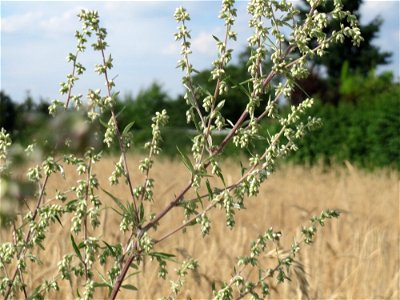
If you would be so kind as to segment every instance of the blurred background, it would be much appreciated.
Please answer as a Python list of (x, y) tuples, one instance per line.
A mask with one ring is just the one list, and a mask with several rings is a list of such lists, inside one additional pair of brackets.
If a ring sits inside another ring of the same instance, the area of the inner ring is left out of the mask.
[[(182, 149), (190, 147), (190, 132), (182, 109), (185, 105), (179, 71), (174, 65), (179, 56), (179, 45), (172, 40), (176, 25), (172, 16), (175, 8), (181, 4), (187, 7), (193, 18), (189, 25), (192, 31), (193, 65), (200, 72), (194, 76), (195, 82), (209, 90), (213, 89), (213, 82), (209, 81), (211, 62), (214, 58), (215, 44), (212, 35), (222, 34), (223, 25), (216, 17), (219, 7), (219, 1), (204, 2), (200, 1), (188, 2), (152, 1), (148, 2), (35, 2), (24, 4), (16, 2), (2, 2), (1, 31), (2, 39), (1, 74), (0, 126), (10, 132), (13, 140), (24, 145), (37, 141), (46, 149), (61, 148), (64, 140), (77, 140), (76, 134), (82, 138), (74, 147), (83, 149), (93, 129), (74, 124), (76, 116), (63, 116), (63, 120), (51, 120), (47, 113), (49, 103), (56, 98), (62, 101), (57, 95), (57, 85), (63, 81), (71, 66), (64, 59), (69, 50), (74, 50), (73, 31), (80, 27), (76, 15), (81, 8), (97, 9), (109, 34), (110, 51), (113, 55), (117, 89), (121, 91), (116, 110), (125, 109), (119, 117), (121, 129), (134, 120), (134, 151), (140, 151), (144, 142), (149, 139), (151, 118), (155, 112), (165, 108), (170, 116), (170, 122), (164, 132), (164, 153), (172, 156), (176, 151), (176, 144)], [(296, 105), (309, 96), (315, 97), (317, 103), (309, 114), (321, 117), (324, 125), (306, 138), (298, 151), (289, 157), (291, 161), (303, 164), (313, 164), (321, 162), (325, 164), (349, 162), (363, 168), (388, 167), (400, 168), (400, 137), (399, 40), (399, 1), (373, 1), (343, 1), (345, 10), (349, 10), (359, 18), (364, 41), (359, 48), (354, 48), (349, 42), (333, 47), (325, 57), (309, 61), (310, 75), (297, 83), (303, 88), (296, 89), (288, 99), (283, 99), (281, 108), (284, 113), (288, 104)], [(246, 2), (238, 1), (238, 18), (235, 29), (238, 33), (238, 43), (231, 45), (237, 52), (228, 68), (232, 83), (239, 83), (247, 79), (246, 63), (250, 52), (245, 45), (246, 38), (250, 33), (247, 25)], [(81, 57), (88, 70), (77, 84), (77, 91), (85, 95), (86, 88), (103, 88), (104, 82), (90, 70), (99, 58), (90, 54)], [(233, 121), (237, 119), (247, 102), (245, 95), (238, 89), (231, 89), (224, 108), (226, 118)], [(81, 127), (80, 132), (60, 134), (55, 142), (52, 132), (70, 131)], [(275, 124), (267, 121), (261, 124), (273, 132)], [(228, 147), (227, 155), (238, 154), (239, 149)], [(307, 7), (306, 1), (294, 2), (305, 11)], [(329, 28), (333, 28), (337, 25), (332, 21)]]

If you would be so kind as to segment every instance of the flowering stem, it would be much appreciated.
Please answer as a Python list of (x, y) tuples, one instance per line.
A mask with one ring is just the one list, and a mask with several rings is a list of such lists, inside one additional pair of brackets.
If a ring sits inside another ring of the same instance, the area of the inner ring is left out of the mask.
[[(91, 179), (92, 163), (92, 158), (90, 154), (87, 174), (87, 179), (85, 196), (86, 208), (88, 202), (90, 186), (91, 182), (90, 177)], [(87, 216), (87, 212), (85, 212), (84, 219), (84, 237), (85, 243), (88, 239), (88, 235)], [(88, 267), (85, 259), (84, 258), (85, 277), (87, 281), (89, 279), (88, 272)]]
[[(31, 221), (34, 221), (37, 215), (42, 202), (42, 201), (49, 177), (49, 176), (50, 175), (46, 174), (42, 187), (40, 188), (40, 192), (36, 206), (32, 216)], [(17, 256), (17, 261), (19, 261), (24, 255), (27, 249), (27, 247), (26, 246), (30, 239), (31, 238), (32, 230), (33, 229), (29, 228), (24, 241), (24, 244), (19, 252)], [(17, 264), (16, 268), (10, 281), (9, 286), (5, 294), (4, 299), (7, 300), (9, 297), (11, 293), (14, 282), (19, 271), (18, 264)]]
[[(68, 92), (66, 101), (65, 106), (65, 110), (69, 109), (68, 108), (71, 97), (72, 90), (73, 86), (73, 82), (71, 82), (68, 87)], [(79, 51), (77, 51), (75, 55), (74, 63), (73, 64), (72, 77), (76, 76), (75, 75), (76, 67), (76, 63)]]
[[(126, 154), (126, 149), (123, 140), (123, 138), (119, 130), (116, 115), (113, 109), (112, 108), (110, 109), (112, 116), (112, 118), (115, 130), (118, 140), (124, 165), (124, 174), (128, 185), (131, 198), (133, 203), (136, 216), (138, 217), (138, 211), (136, 202), (133, 190), (133, 186), (130, 175)], [(107, 92), (109, 97), (111, 97), (111, 86), (108, 77), (107, 68), (104, 72), (105, 80), (106, 78)], [(106, 60), (104, 51), (102, 48), (101, 52), (104, 66), (105, 64), (106, 66)]]
[(134, 251), (128, 258), (125, 262), (122, 269), (117, 278), (115, 282), (111, 293), (109, 297), (109, 300), (114, 300), (116, 297), (119, 291), (125, 277), (126, 276), (133, 261), (137, 256), (139, 256), (141, 251), (138, 250), (138, 242), (143, 235), (145, 231), (141, 230), (140, 233), (137, 238), (139, 238), (134, 242), (133, 247)]

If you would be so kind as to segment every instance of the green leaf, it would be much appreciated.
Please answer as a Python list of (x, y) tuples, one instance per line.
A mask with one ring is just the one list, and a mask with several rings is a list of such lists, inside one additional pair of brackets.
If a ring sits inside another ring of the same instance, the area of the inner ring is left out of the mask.
[(225, 188), (226, 188), (226, 185), (224, 177), (222, 173), (223, 172), (219, 172), (217, 175), (221, 180)]
[(247, 168), (243, 165), (241, 161), (240, 162), (241, 172), (241, 176), (243, 176), (247, 170)]
[(83, 261), (84, 263), (82, 256), (76, 243), (72, 234), (70, 236), (72, 244), (72, 245), (77, 256), (83, 264)]
[(69, 201), (65, 206), (66, 210), (69, 212), (73, 211), (77, 202), (78, 202), (78, 199), (76, 199)]
[(212, 190), (208, 179), (206, 179), (206, 186), (208, 191), (208, 195), (210, 200), (213, 198), (213, 194), (214, 195)]
[(145, 212), (144, 211), (144, 207), (143, 202), (141, 202), (139, 208), (139, 223), (145, 222), (144, 221), (144, 216)]
[(116, 114), (116, 118), (118, 118), (127, 107), (125, 104), (120, 111)]
[(220, 42), (219, 38), (214, 35), (211, 36), (218, 42)]
[(193, 175), (195, 172), (194, 168), (189, 158), (185, 153), (181, 152), (178, 146), (176, 147), (182, 158), (182, 160), (184, 164)]
[(104, 189), (102, 189), (103, 191), (104, 192), (113, 200), (122, 211), (126, 214), (128, 214), (128, 211), (126, 207), (122, 204), (121, 200), (120, 200), (116, 197)]
[(151, 256), (155, 258), (158, 258), (171, 261), (176, 261), (173, 258), (176, 256), (173, 254), (161, 252), (153, 252), (149, 254)]
[(39, 290), (40, 292), (40, 286), (38, 287), (36, 287), (31, 296), (28, 297), (27, 300), (36, 300), (43, 299), (43, 297), (40, 293)]
[(133, 263), (131, 263), (129, 267), (136, 270), (138, 269), (138, 265)]
[(236, 84), (233, 82), (228, 76), (228, 80), (231, 84), (235, 84), (235, 85), (232, 86), (233, 90), (235, 88), (239, 88), (246, 96), (250, 98), (251, 96), (249, 92), (243, 85), (252, 81), (252, 79), (249, 79), (238, 84)]
[(261, 281), (263, 280), (263, 273), (261, 269), (259, 269), (258, 274), (258, 280)]
[(118, 97), (120, 93), (118, 90), (117, 92), (116, 92), (112, 94), (112, 98), (113, 100), (117, 100)]
[[(112, 283), (107, 281), (105, 277), (99, 272), (97, 271), (98, 274), (103, 281), (103, 283), (97, 283), (98, 284), (100, 284), (97, 286), (106, 286), (110, 288), (114, 287), (113, 286)], [(96, 281), (95, 283), (96, 285)]]
[(82, 249), (85, 248), (85, 244), (84, 241), (81, 241), (78, 245), (78, 249)]
[[(139, 271), (131, 273), (125, 277), (125, 280), (133, 276), (141, 273), (141, 271)], [(137, 270), (137, 265), (136, 268)]]
[(95, 288), (100, 287), (109, 287), (111, 286), (107, 283), (104, 283), (94, 282), (94, 286)]
[[(188, 227), (193, 226), (198, 224), (196, 220), (195, 218), (194, 220), (188, 223), (187, 222), (185, 226)], [(186, 230), (186, 228), (182, 229), (185, 230)]]
[(43, 250), (45, 250), (44, 246), (39, 242), (37, 245)]
[(105, 128), (108, 128), (108, 124), (105, 122), (100, 118), (99, 117), (99, 121), (101, 125)]
[(130, 130), (132, 126), (133, 126), (135, 122), (133, 121), (129, 123), (124, 129), (122, 133), (123, 136), (127, 134)]
[(132, 290), (133, 290), (137, 291), (137, 288), (131, 284), (127, 284), (120, 286), (125, 289)]
[[(197, 190), (196, 193), (197, 199), (194, 200), (194, 203), (199, 202), (201, 205), (202, 209), (204, 209), (204, 207), (203, 203), (202, 198), (198, 192)], [(196, 207), (197, 209), (197, 206)]]
[(62, 227), (63, 227), (63, 225), (59, 217), (56, 215), (55, 218)]
[(114, 247), (110, 245), (106, 242), (103, 240), (103, 244), (104, 243), (111, 253), (114, 258), (116, 256), (116, 252), (114, 251)]
[(209, 177), (210, 178), (214, 176), (207, 174), (207, 172), (205, 171), (199, 171), (196, 173), (202, 177)]
[(118, 215), (123, 216), (124, 216), (124, 213), (119, 211), (114, 208), (111, 207), (111, 209), (115, 211)]
[(140, 220), (136, 220), (138, 219), (138, 217), (135, 211), (134, 205), (132, 203), (128, 203), (127, 210), (127, 215), (132, 222), (134, 226), (137, 226), (139, 224)]
[(217, 291), (216, 290), (216, 285), (215, 281), (212, 281), (211, 286), (213, 292)]

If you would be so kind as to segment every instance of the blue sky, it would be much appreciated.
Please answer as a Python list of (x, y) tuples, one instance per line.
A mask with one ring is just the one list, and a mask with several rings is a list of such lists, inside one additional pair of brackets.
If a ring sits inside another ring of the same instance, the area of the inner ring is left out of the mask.
[[(215, 55), (215, 42), (211, 35), (223, 36), (223, 23), (217, 18), (221, 3), (217, 1), (165, 1), (85, 2), (71, 1), (67, 2), (51, 1), (46, 2), (32, 1), (27, 2), (1, 1), (1, 88), (16, 101), (23, 101), (28, 90), (35, 100), (41, 98), (48, 100), (56, 98), (63, 100), (58, 94), (59, 84), (71, 70), (71, 65), (66, 62), (66, 55), (75, 49), (74, 31), (81, 28), (76, 16), (82, 8), (99, 10), (102, 26), (107, 28), (109, 33), (108, 42), (111, 47), (107, 49), (114, 56), (114, 67), (110, 75), (115, 76), (116, 88), (123, 94), (130, 93), (134, 95), (157, 80), (172, 97), (183, 91), (180, 83), (181, 73), (176, 67), (176, 62), (179, 58), (179, 44), (175, 42), (173, 36), (177, 26), (173, 17), (175, 8), (182, 5), (187, 8), (191, 15), (190, 27), (192, 38), (192, 62), (195, 68), (199, 70), (210, 67)], [(393, 52), (392, 63), (379, 70), (392, 70), (399, 78), (399, 11), (400, 1), (365, 1), (361, 11), (361, 23), (367, 23), (379, 14), (384, 20), (379, 37), (375, 42), (382, 50)], [(88, 51), (79, 60), (87, 67), (87, 71), (77, 85), (77, 91), (85, 95), (88, 88), (100, 88), (104, 90), (104, 80), (92, 72), (95, 63), (99, 62), (99, 54)], [(237, 2), (238, 16), (235, 29), (238, 33), (238, 42), (233, 45), (237, 54), (244, 48), (249, 31), (247, 25), (246, 1)]]

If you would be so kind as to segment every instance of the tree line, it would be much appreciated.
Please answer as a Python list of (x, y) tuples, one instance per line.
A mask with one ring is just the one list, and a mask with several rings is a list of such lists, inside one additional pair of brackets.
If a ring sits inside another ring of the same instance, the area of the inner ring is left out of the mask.
[[(279, 109), (286, 110), (286, 104), (298, 104), (310, 95), (318, 100), (311, 113), (322, 118), (324, 125), (308, 135), (300, 149), (291, 157), (293, 161), (303, 163), (315, 163), (322, 160), (326, 163), (350, 161), (364, 167), (394, 166), (400, 169), (400, 88), (392, 73), (388, 72), (378, 75), (375, 71), (377, 67), (390, 62), (391, 53), (381, 51), (373, 42), (379, 32), (382, 20), (379, 16), (369, 23), (360, 27), (364, 42), (358, 48), (347, 42), (330, 50), (322, 59), (317, 57), (309, 61), (309, 73), (300, 80), (289, 98), (283, 99)], [(164, 133), (164, 152), (168, 154), (175, 153), (177, 145), (181, 150), (190, 147), (190, 132), (183, 111), (186, 104), (183, 96), (171, 97), (164, 91), (162, 85), (156, 82), (136, 95), (126, 95), (117, 99), (117, 109), (121, 112), (118, 117), (122, 129), (133, 121), (133, 140), (138, 146), (144, 143), (151, 135), (151, 119), (155, 112), (166, 108), (170, 117), (170, 121)], [(46, 132), (54, 126), (59, 126), (57, 130), (76, 127), (69, 116), (69, 126), (61, 125), (51, 119), (47, 112), (49, 104), (45, 101), (36, 102), (28, 95), (24, 102), (18, 103), (12, 100), (5, 91), (1, 91), (0, 108), (1, 115), (0, 126), (10, 132), (14, 140), (26, 145), (35, 140), (51, 145), (63, 141), (47, 141)], [(222, 112), (225, 118), (233, 122), (238, 119), (248, 100), (243, 88), (248, 77), (247, 62), (252, 50), (247, 48), (240, 53), (236, 63), (228, 65), (226, 73), (230, 74), (228, 80), (234, 83), (235, 88), (231, 89), (226, 97), (226, 102)], [(210, 70), (203, 70), (194, 75), (193, 82), (200, 87), (198, 91), (200, 95), (214, 89), (210, 76)], [(342, 1), (345, 9), (360, 17), (359, 10), (363, 0)], [(273, 121), (267, 121), (262, 127), (272, 132), (275, 128)], [(331, 31), (339, 25), (332, 19), (329, 24)], [(327, 1), (325, 5), (327, 10), (332, 9), (333, 1)], [(82, 135), (87, 140), (91, 134), (88, 127), (86, 135)], [(303, 12), (307, 11), (307, 2), (303, 1)], [(257, 113), (263, 112), (262, 102)], [(269, 100), (266, 93), (264, 101)]]

